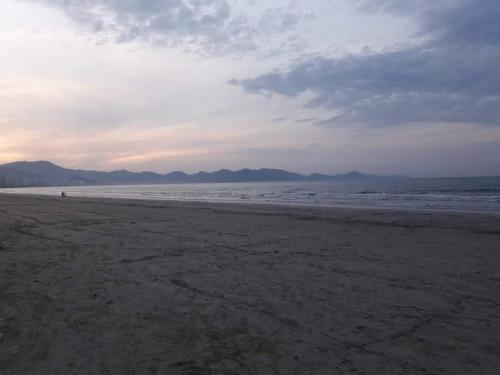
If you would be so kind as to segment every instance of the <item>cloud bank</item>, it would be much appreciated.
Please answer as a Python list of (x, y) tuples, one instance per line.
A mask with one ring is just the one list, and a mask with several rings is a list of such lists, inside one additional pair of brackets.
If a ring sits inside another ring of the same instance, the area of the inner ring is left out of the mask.
[(421, 1), (412, 2), (392, 0), (382, 0), (373, 2), (359, 1), (358, 6), (366, 12), (389, 12), (399, 15), (406, 15), (415, 11), (420, 44), (392, 50), (346, 56), (341, 58), (315, 57), (290, 66), (285, 71), (274, 71), (249, 79), (234, 79), (229, 83), (240, 86), (249, 93), (294, 97), (304, 93), (313, 93), (313, 99), (306, 105), (310, 107), (322, 107), (332, 111), (333, 117), (322, 123), (337, 124), (362, 124), (379, 126), (418, 122), (457, 122), (500, 125), (500, 71), (497, 66), (500, 59), (500, 2), (493, 0), (478, 1), (469, 0), (445, 1), (431, 4)]
[(293, 1), (284, 6), (255, 10), (255, 17), (248, 16), (247, 12), (238, 10), (226, 0), (84, 0), (24, 0), (43, 3), (58, 8), (73, 20), (99, 36), (104, 40), (112, 40), (118, 42), (130, 42), (137, 41), (165, 47), (179, 47), (198, 52), (207, 52), (215, 54), (245, 52), (257, 50), (262, 38), (269, 38), (273, 35), (291, 30), (303, 20), (313, 17), (311, 15), (297, 10)]

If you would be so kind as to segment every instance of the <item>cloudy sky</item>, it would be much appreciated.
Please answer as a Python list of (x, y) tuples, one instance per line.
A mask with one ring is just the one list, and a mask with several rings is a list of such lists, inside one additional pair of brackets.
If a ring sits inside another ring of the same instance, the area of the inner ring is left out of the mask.
[(88, 0), (0, 0), (0, 163), (18, 160), (50, 160), (64, 166), (104, 170), (125, 169), (165, 172), (181, 169), (187, 171), (268, 167), (304, 172), (335, 173), (356, 170), (372, 173), (398, 173), (421, 176), (500, 175), (500, 1), (491, 0)]

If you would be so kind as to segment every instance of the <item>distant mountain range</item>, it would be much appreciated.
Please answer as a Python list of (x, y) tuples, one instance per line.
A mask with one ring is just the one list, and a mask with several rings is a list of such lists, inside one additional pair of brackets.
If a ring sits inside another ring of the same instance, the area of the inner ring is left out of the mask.
[(235, 171), (224, 169), (214, 172), (200, 172), (193, 174), (189, 174), (179, 171), (163, 174), (151, 172), (132, 172), (125, 170), (106, 172), (87, 170), (69, 169), (61, 167), (47, 161), (38, 161), (32, 162), (20, 161), (12, 163), (0, 165), (0, 186), (6, 187), (23, 186), (66, 186), (91, 185), (148, 184), (191, 183), (251, 182), (292, 181), (338, 181), (407, 178), (403, 176), (377, 176), (365, 174), (358, 172), (351, 172), (343, 174), (329, 175), (315, 173), (309, 176), (278, 169), (243, 169)]

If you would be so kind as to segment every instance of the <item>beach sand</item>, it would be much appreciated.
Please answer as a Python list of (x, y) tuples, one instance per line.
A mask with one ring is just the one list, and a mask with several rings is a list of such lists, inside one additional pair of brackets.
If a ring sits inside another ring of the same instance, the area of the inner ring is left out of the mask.
[(0, 195), (0, 371), (1, 375), (66, 374), (173, 374), (500, 374), (500, 215), (416, 212), (387, 210), (327, 209), (218, 204), (16, 196)]

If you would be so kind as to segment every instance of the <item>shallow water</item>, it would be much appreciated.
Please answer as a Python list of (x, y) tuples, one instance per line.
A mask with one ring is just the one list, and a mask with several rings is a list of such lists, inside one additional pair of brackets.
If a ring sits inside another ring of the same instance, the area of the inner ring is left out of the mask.
[(261, 203), (335, 207), (340, 206), (357, 207), (417, 209), (487, 212), (500, 213), (500, 177), (482, 177), (480, 178), (427, 178), (396, 180), (385, 180), (346, 182), (286, 182), (186, 184), (152, 185), (88, 186), (32, 188), (0, 189), (0, 192), (28, 194), (59, 195), (63, 189), (70, 196), (166, 200)]

